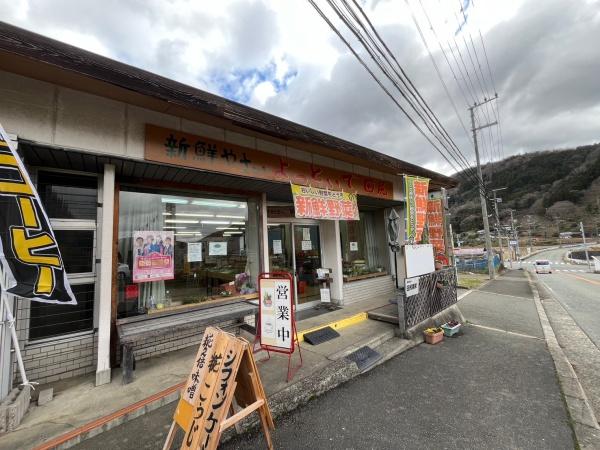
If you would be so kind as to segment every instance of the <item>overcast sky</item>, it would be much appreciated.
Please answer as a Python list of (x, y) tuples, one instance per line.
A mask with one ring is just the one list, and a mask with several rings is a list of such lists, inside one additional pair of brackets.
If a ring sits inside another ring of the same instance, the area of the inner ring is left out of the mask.
[[(411, 162), (450, 174), (451, 168), (409, 122), (364, 70), (306, 0), (101, 0), (0, 0), (4, 21), (201, 88)], [(359, 1), (396, 58), (469, 160), (473, 160), (472, 144), (459, 120), (470, 129), (467, 103), (494, 93), (480, 37), (481, 31), (498, 97), (504, 155), (544, 149), (562, 148), (600, 141), (600, 0), (420, 0), (374, 0)], [(482, 131), (483, 160), (501, 155), (497, 126)], [(411, 12), (419, 24), (457, 110), (457, 116), (418, 33)], [(478, 125), (494, 119), (495, 107), (480, 110)], [(332, 19), (334, 13), (320, 0), (316, 1)], [(468, 4), (463, 15), (460, 4)]]

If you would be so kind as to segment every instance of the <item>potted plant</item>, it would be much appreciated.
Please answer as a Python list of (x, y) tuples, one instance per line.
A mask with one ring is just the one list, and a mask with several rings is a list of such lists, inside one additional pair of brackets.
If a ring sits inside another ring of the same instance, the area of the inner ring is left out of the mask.
[(454, 335), (460, 331), (461, 325), (458, 321), (452, 320), (442, 325), (441, 327), (443, 330), (445, 336), (450, 337)]
[(444, 337), (444, 330), (439, 327), (435, 327), (431, 328), (428, 328), (423, 332), (426, 343), (433, 345), (443, 341)]

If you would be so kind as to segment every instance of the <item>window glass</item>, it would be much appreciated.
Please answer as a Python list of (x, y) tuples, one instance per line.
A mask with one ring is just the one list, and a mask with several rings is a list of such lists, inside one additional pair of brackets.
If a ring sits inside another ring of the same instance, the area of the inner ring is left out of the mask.
[(75, 219), (83, 219), (96, 220), (97, 212), (97, 177), (39, 171), (38, 174), (38, 192), (42, 202), (46, 210), (48, 217), (52, 218)]
[(385, 273), (387, 266), (385, 260), (386, 251), (385, 232), (383, 220), (383, 213), (368, 212), (360, 211), (360, 220), (356, 221), (340, 221), (340, 229), (342, 250), (343, 272), (345, 281), (349, 281), (355, 278), (370, 274)]
[(82, 284), (80, 285), (70, 285), (77, 301), (77, 305), (72, 305), (48, 304), (37, 302), (31, 302), (30, 311), (29, 341), (82, 331), (91, 330), (93, 326), (94, 292), (94, 284)]
[(119, 207), (118, 260), (117, 276), (118, 284), (118, 316), (124, 317), (227, 298), (242, 298), (255, 294), (259, 263), (258, 208), (256, 201), (241, 199), (180, 195), (172, 193), (139, 192), (132, 190), (121, 190)]
[(59, 230), (55, 229), (54, 233), (57, 240), (63, 261), (67, 274), (84, 273), (90, 273), (94, 271), (94, 230)]

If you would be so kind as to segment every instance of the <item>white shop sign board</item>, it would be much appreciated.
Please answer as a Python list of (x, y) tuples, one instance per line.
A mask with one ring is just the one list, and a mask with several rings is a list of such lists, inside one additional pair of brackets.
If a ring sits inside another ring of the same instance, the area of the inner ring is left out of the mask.
[(434, 272), (435, 271), (433, 246), (429, 244), (424, 244), (420, 245), (404, 245), (404, 251), (406, 274), (406, 278), (410, 278)]
[(419, 277), (415, 277), (411, 278), (406, 278), (405, 281), (405, 295), (408, 297), (416, 295), (419, 293)]
[(286, 349), (293, 349), (293, 337), (292, 289), (291, 280), (287, 279), (274, 279), (260, 279), (260, 286), (260, 337), (261, 345)]

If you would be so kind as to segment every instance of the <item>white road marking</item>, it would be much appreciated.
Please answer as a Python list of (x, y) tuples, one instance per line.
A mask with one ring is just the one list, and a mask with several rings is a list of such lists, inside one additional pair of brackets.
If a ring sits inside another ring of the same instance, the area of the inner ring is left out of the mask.
[(529, 338), (532, 339), (542, 340), (543, 338), (538, 337), (521, 333), (513, 332), (510, 331), (497, 328), (481, 325), (470, 322), (469, 321), (469, 325), (479, 328), (493, 331), (506, 333), (512, 335)]

